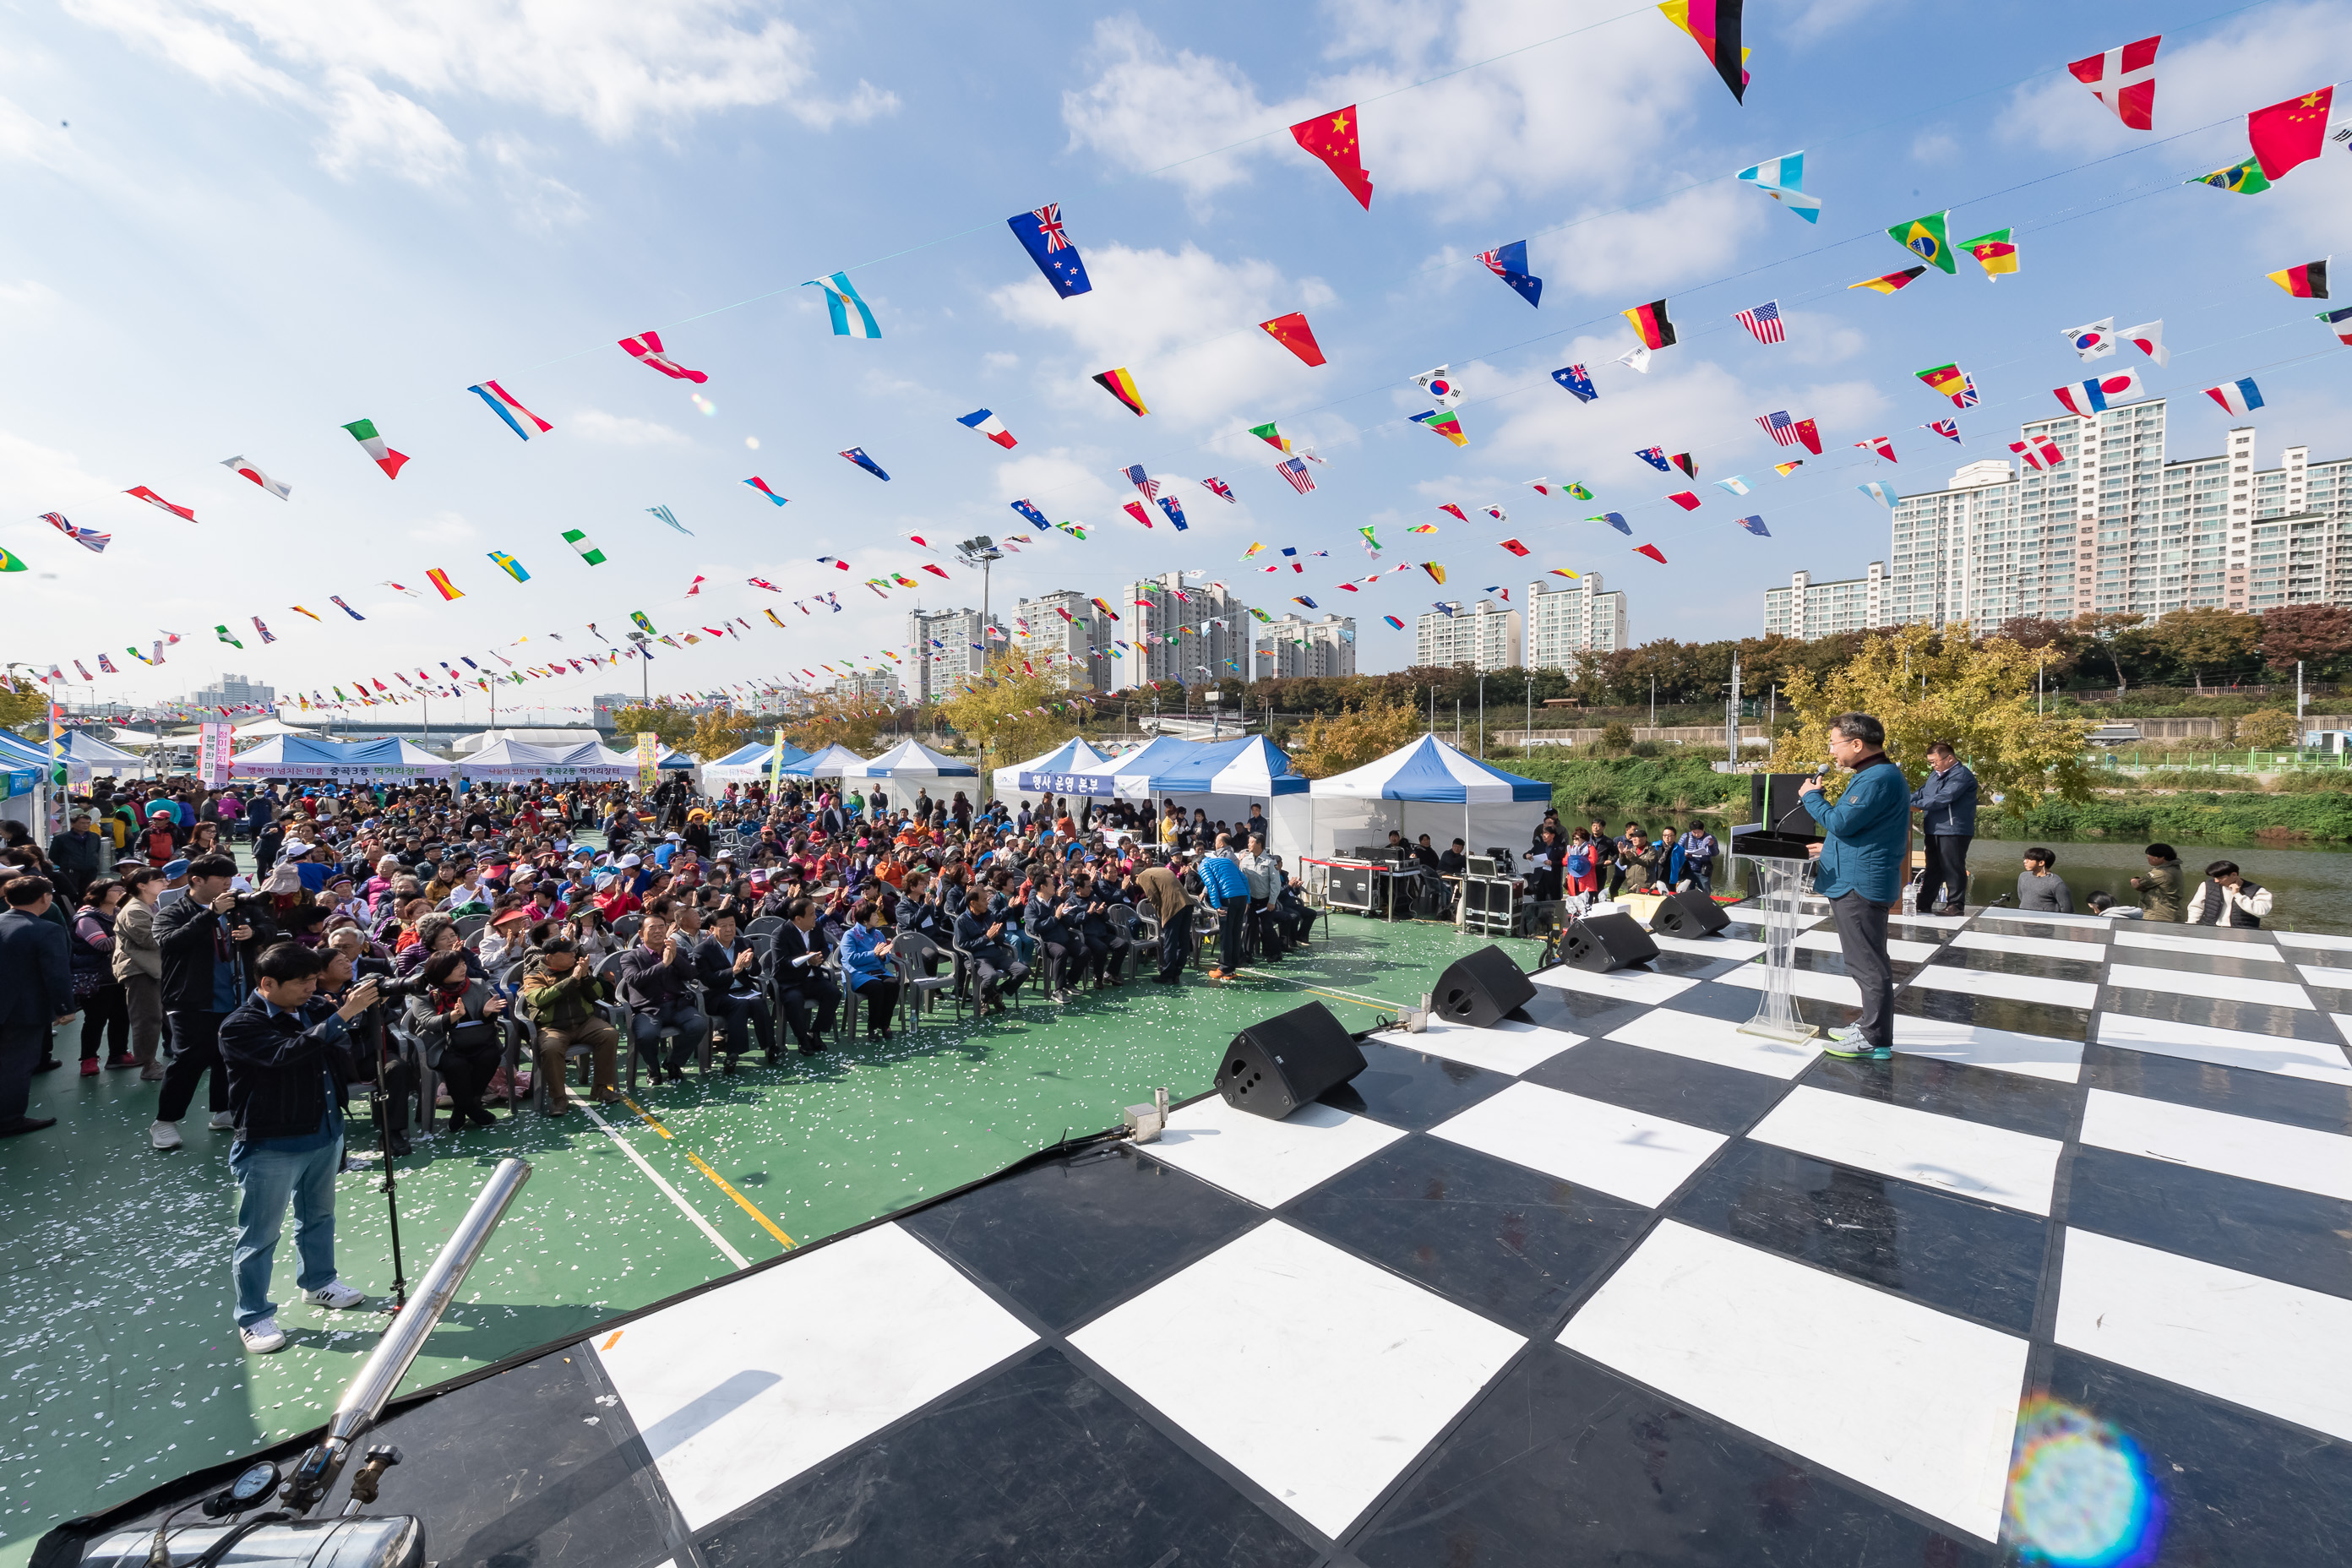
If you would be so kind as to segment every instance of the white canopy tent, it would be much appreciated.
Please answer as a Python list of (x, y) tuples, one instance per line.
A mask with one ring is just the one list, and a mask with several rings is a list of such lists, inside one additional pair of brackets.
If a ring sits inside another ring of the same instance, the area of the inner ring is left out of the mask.
[[(730, 783), (740, 784), (767, 780), (775, 749), (772, 740), (748, 743), (730, 753), (702, 765), (699, 775), (705, 789), (721, 789)], [(810, 754), (786, 742), (782, 749), (782, 762), (786, 768)]]
[(1455, 836), (1465, 839), (1466, 853), (1476, 855), (1496, 847), (1523, 854), (1550, 803), (1550, 784), (1504, 773), (1430, 734), (1398, 751), (1349, 772), (1313, 782), (1312, 854), (1318, 858), (1349, 855), (1358, 847), (1382, 845), (1392, 829), (1411, 842), (1426, 832), (1441, 854)]
[(315, 737), (320, 732), (317, 730), (290, 725), (273, 716), (236, 727), (234, 739), (238, 742), (257, 741), (275, 736)]
[(484, 783), (519, 783), (537, 779), (556, 782), (587, 781), (592, 782), (618, 781), (635, 777), (635, 759), (612, 752), (592, 741), (571, 746), (548, 746), (501, 739), (457, 761), (453, 766), (457, 776)]
[(144, 760), (131, 751), (121, 750), (84, 731), (68, 731), (61, 739), (61, 754), (67, 765), (69, 784), (86, 784), (95, 773), (120, 775), (125, 773), (144, 771)]
[(138, 731), (134, 730), (115, 728), (107, 743), (120, 749), (131, 751), (143, 750), (161, 745), (164, 746), (191, 743), (191, 740), (177, 740), (156, 733)]
[(909, 737), (875, 758), (845, 769), (843, 777), (850, 779), (887, 779), (921, 786), (942, 778), (977, 778), (977, 770), (971, 763), (961, 762), (930, 749)]
[(854, 775), (851, 771), (863, 766), (867, 760), (840, 744), (832, 743), (814, 754), (787, 764), (782, 771), (785, 776), (803, 779), (841, 778)]
[(997, 794), (1063, 794), (1058, 779), (1079, 771), (1098, 768), (1108, 759), (1083, 739), (1075, 737), (1061, 745), (1037, 756), (993, 770), (992, 783)]

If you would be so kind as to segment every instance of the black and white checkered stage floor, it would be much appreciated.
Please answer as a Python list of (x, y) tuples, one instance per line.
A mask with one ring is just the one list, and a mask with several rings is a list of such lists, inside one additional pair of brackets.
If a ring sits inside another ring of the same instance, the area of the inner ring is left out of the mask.
[[(1283, 1123), (1197, 1101), (1158, 1145), (1100, 1147), (1000, 1180), (643, 1316), (401, 1416), (400, 1503), (426, 1509), (436, 1560), (656, 1565), (1044, 1563), (1156, 1568), (1611, 1563), (1955, 1565), (2019, 1559), (2027, 1532), (2051, 1562), (2305, 1564), (2352, 1561), (2352, 939), (1990, 913), (1897, 924), (1898, 1057), (1851, 1065), (1736, 1032), (1757, 1005), (1754, 929), (1666, 947), (1651, 972), (1545, 973), (1523, 1024), (1381, 1037), (1360, 1079)], [(1800, 987), (1812, 1022), (1849, 1022), (1853, 994), (1826, 925), (1804, 937)]]

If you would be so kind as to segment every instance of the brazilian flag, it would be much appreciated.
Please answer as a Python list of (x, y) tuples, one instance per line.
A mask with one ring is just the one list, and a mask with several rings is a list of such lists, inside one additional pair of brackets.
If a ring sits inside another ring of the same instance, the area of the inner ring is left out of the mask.
[(1892, 226), (1887, 231), (1893, 238), (1920, 259), (1950, 274), (1956, 274), (1956, 261), (1948, 231), (1948, 212), (1938, 212)]
[(2264, 175), (2256, 161), (2251, 159), (2244, 163), (2212, 173), (2186, 183), (2201, 183), (2241, 194), (2258, 194), (2270, 188), (2271, 183)]

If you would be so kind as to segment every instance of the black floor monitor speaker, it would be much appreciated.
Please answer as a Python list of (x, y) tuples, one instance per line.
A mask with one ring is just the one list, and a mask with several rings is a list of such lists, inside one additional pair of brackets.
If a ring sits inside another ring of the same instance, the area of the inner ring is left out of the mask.
[(1732, 922), (1712, 898), (1695, 888), (1675, 893), (1660, 901), (1651, 919), (1649, 928), (1654, 933), (1692, 940), (1723, 931)]
[(1537, 990), (1516, 962), (1499, 946), (1490, 945), (1453, 963), (1440, 976), (1433, 993), (1433, 1013), (1445, 1022), (1483, 1028), (1492, 1027), (1507, 1015), (1534, 998)]
[(1332, 1088), (1350, 1080), (1367, 1068), (1365, 1057), (1343, 1024), (1318, 1001), (1246, 1027), (1234, 1037), (1217, 1070), (1215, 1087), (1229, 1106), (1278, 1121)]
[(1588, 915), (1571, 923), (1562, 935), (1559, 951), (1562, 961), (1570, 967), (1595, 973), (1604, 973), (1655, 958), (1660, 951), (1646, 931), (1632, 916), (1622, 913)]

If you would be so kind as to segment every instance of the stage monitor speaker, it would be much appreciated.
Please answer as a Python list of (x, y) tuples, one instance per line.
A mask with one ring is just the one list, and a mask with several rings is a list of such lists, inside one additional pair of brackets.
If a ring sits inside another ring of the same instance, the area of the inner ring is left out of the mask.
[(1559, 950), (1561, 960), (1570, 967), (1595, 973), (1605, 973), (1654, 958), (1660, 952), (1647, 931), (1629, 914), (1612, 913), (1584, 916), (1570, 925), (1562, 935)]
[(1217, 1070), (1215, 1087), (1226, 1102), (1234, 1108), (1277, 1121), (1365, 1070), (1367, 1060), (1343, 1024), (1318, 1001), (1251, 1026), (1234, 1037)]
[(1507, 1015), (1534, 998), (1537, 990), (1516, 962), (1499, 946), (1490, 945), (1454, 962), (1441, 974), (1433, 992), (1434, 1015), (1447, 1023), (1482, 1028), (1492, 1027)]
[(1695, 888), (1682, 890), (1661, 900), (1652, 917), (1648, 927), (1654, 933), (1693, 940), (1725, 930), (1732, 922), (1712, 898)]

